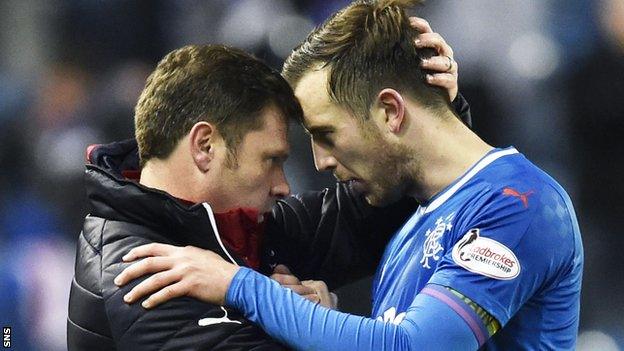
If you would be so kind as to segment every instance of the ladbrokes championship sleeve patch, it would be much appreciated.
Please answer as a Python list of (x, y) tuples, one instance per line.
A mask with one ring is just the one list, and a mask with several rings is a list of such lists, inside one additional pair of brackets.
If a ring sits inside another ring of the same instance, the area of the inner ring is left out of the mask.
[(513, 251), (498, 241), (480, 236), (480, 230), (477, 228), (472, 228), (453, 246), (452, 256), (455, 263), (469, 271), (499, 280), (510, 280), (516, 278), (519, 274), (521, 270), (520, 263)]

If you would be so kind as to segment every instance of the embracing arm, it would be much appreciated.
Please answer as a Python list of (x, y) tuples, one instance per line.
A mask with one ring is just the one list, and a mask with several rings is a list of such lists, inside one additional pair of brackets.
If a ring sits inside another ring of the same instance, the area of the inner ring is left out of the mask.
[[(357, 316), (330, 310), (309, 302), (281, 287), (276, 283), (248, 269), (240, 269), (232, 281), (226, 299), (227, 304), (243, 311), (246, 317), (252, 321), (261, 325), (269, 335), (298, 350), (433, 350), (476, 350), (484, 340), (476, 340), (480, 329), (473, 330), (461, 313), (470, 313), (466, 310), (456, 311), (436, 297), (442, 287), (438, 286), (429, 286), (431, 294), (422, 293), (417, 295), (405, 316), (388, 316), (388, 320), (384, 321)], [(474, 317), (470, 322), (479, 322)]]
[(169, 274), (178, 271), (180, 267), (191, 266), (195, 273), (183, 275), (178, 282), (172, 285), (163, 281), (144, 281), (132, 288), (128, 294), (134, 302), (143, 296), (150, 295), (142, 305), (150, 310), (178, 297), (185, 296), (220, 305), (225, 304), (238, 310), (249, 320), (259, 325), (273, 338), (297, 349), (326, 350), (356, 349), (360, 350), (406, 350), (425, 348), (464, 350), (477, 349), (490, 335), (478, 313), (447, 289), (438, 285), (428, 286), (417, 295), (406, 312), (395, 315), (388, 312), (384, 314), (385, 321), (366, 318), (334, 311), (308, 301), (263, 275), (246, 268), (236, 266), (224, 261), (220, 256), (207, 250), (195, 249), (186, 253), (188, 262), (182, 264), (179, 259), (171, 260), (185, 248), (157, 244), (143, 246), (132, 250), (123, 260), (130, 262), (142, 257), (153, 257), (153, 263), (148, 265), (145, 260), (137, 262), (124, 270), (114, 281), (121, 286), (154, 270)]

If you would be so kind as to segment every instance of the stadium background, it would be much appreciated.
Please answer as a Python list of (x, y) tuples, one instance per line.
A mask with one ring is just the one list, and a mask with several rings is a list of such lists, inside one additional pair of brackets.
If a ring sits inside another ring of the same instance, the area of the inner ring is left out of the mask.
[[(73, 0), (57, 1), (29, 0), (3, 0), (0, 5), (0, 326), (12, 326), (14, 348), (20, 350), (65, 350), (65, 322), (69, 287), (73, 272), (75, 239), (86, 211), (82, 174), (85, 145), (132, 137), (133, 107), (146, 77), (160, 57), (172, 49), (191, 43), (227, 43), (253, 52), (279, 70), (283, 59), (311, 28), (349, 1), (252, 0), (170, 1)], [(624, 350), (624, 281), (624, 236), (620, 233), (624, 223), (624, 144), (621, 140), (624, 130), (624, 0), (481, 0), (463, 1), (439, 0), (431, 1), (418, 11), (454, 48), (460, 67), (460, 89), (471, 104), (475, 130), (495, 146), (513, 145), (561, 182), (574, 199), (586, 247), (579, 350)], [(316, 189), (333, 182), (330, 176), (314, 174), (308, 140), (298, 127), (292, 132), (293, 156), (286, 166), (293, 191)], [(342, 306), (348, 310), (366, 312), (366, 281), (342, 292)]]

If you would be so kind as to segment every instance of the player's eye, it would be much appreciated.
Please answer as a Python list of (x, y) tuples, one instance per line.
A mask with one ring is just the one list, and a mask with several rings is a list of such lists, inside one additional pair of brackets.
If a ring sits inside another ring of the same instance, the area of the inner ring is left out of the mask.
[(281, 156), (271, 156), (267, 158), (267, 161), (271, 163), (273, 165), (281, 165), (285, 162), (286, 158)]
[(321, 131), (315, 132), (312, 136), (313, 140), (319, 143), (329, 146), (333, 146), (333, 131), (332, 131), (326, 130), (328, 131)]

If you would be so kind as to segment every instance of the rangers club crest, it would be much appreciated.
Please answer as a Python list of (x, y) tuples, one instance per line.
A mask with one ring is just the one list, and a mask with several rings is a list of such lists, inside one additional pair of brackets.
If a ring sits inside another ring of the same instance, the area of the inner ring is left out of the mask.
[(452, 229), (451, 221), (453, 220), (455, 212), (445, 217), (440, 217), (436, 222), (436, 226), (433, 230), (429, 228), (425, 234), (426, 239), (423, 245), (423, 256), (420, 262), (424, 268), (430, 269), (429, 260), (430, 258), (437, 262), (440, 258), (439, 253), (445, 248), (440, 244), (440, 240), (444, 234)]

